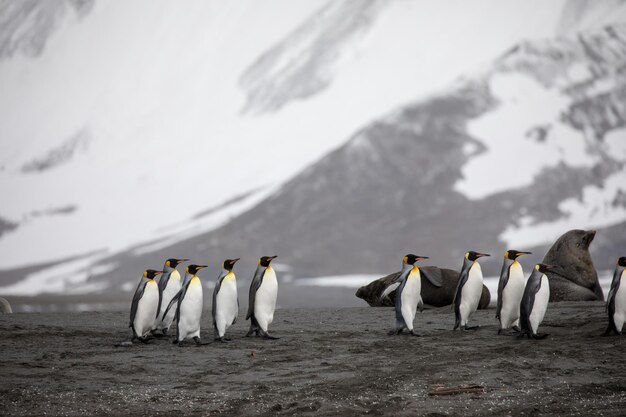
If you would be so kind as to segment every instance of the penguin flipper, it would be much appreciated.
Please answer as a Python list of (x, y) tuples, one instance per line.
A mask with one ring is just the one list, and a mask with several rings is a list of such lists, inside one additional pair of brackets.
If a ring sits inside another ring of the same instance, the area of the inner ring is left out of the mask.
[(395, 282), (386, 287), (379, 298), (379, 302), (380, 302), (387, 296), (394, 291), (400, 286), (400, 282)]
[(460, 273), (459, 278), (457, 285), (453, 302), (453, 306), (455, 313), (455, 324), (454, 331), (459, 327), (461, 320), (460, 307), (462, 295), (462, 290), (469, 277), (469, 271), (471, 264), (467, 268), (464, 264), (464, 266)]
[(163, 314), (161, 319), (164, 320), (169, 311), (174, 304), (175, 303), (177, 302), (182, 295), (183, 291), (183, 289), (181, 289), (170, 301), (168, 305)]
[(136, 314), (139, 302), (143, 295), (145, 287), (148, 281), (142, 277), (136, 289), (131, 305), (130, 320), (129, 327), (132, 327)]
[(503, 291), (506, 286), (507, 285), (510, 273), (510, 268), (512, 264), (508, 266), (504, 263), (501, 273), (498, 285), (496, 315), (496, 319), (500, 319), (500, 315), (502, 306)]
[(425, 277), (432, 285), (438, 288), (442, 287), (443, 281), (442, 272), (440, 268), (432, 266), (426, 266), (420, 268), (421, 276)]
[(259, 266), (256, 270), (254, 276), (250, 285), (249, 294), (249, 300), (248, 309), (246, 317), (246, 320), (250, 319), (250, 318), (254, 313), (254, 308), (256, 293), (261, 284), (266, 268)]
[(424, 308), (424, 304), (422, 299), (421, 296), (418, 302), (417, 307), (420, 312), (423, 312)]
[(606, 304), (607, 312), (608, 312), (610, 304), (619, 287), (621, 281), (621, 277), (623, 270), (622, 268), (616, 267), (612, 280), (610, 290), (607, 299)]
[(227, 275), (226, 271), (223, 271), (218, 278), (217, 282), (214, 289), (212, 299), (212, 313), (213, 325), (216, 326), (216, 314), (217, 306), (216, 299), (217, 301), (217, 296), (221, 287), (222, 282), (224, 277)]

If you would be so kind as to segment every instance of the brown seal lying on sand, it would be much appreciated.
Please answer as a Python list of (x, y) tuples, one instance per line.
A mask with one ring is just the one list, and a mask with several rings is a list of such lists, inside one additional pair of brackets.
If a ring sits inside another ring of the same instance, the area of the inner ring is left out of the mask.
[[(421, 277), (421, 293), (423, 302), (431, 306), (440, 307), (452, 304), (454, 297), (459, 277), (459, 272), (451, 269), (440, 268), (433, 266), (420, 267)], [(381, 300), (380, 297), (383, 291), (388, 287), (391, 282), (400, 272), (396, 272), (376, 280), (358, 289), (355, 295), (364, 300), (371, 306), (394, 306), (395, 300), (395, 290)], [(490, 302), (490, 294), (488, 289), (483, 284), (483, 290), (478, 309), (487, 308)]]
[(583, 301), (604, 300), (603, 293), (588, 249), (595, 236), (596, 231), (570, 230), (557, 239), (545, 256), (542, 263), (560, 267), (557, 271), (549, 272), (548, 276), (550, 285), (550, 301)]

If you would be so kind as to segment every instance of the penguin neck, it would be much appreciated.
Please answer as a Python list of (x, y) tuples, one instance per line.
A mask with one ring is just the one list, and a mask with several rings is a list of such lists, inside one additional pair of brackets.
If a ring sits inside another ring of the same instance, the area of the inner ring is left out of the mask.
[(506, 267), (509, 267), (517, 261), (514, 259), (506, 258), (505, 256), (504, 261), (504, 263)]
[(401, 271), (403, 274), (408, 272), (413, 269), (414, 265), (412, 264), (408, 264), (404, 262), (403, 261)]
[(473, 266), (476, 261), (472, 261), (466, 258), (464, 258), (462, 270), (467, 271)]
[(185, 276), (184, 281), (185, 284), (191, 281), (197, 275), (186, 272)]

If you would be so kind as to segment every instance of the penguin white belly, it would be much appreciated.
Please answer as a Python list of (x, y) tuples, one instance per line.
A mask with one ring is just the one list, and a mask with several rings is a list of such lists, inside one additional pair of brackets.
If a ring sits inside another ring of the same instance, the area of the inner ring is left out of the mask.
[(408, 276), (401, 295), (402, 306), (401, 311), (405, 324), (408, 330), (413, 330), (413, 321), (416, 314), (417, 305), (421, 296), (421, 281), (419, 272), (412, 272)]
[(176, 303), (170, 309), (164, 319), (163, 314), (172, 299), (181, 289), (181, 279), (180, 274), (176, 271), (172, 273), (162, 295), (161, 308), (159, 315), (157, 329), (169, 329), (174, 318), (177, 306)]
[(471, 316), (477, 309), (482, 293), (483, 282), (482, 271), (479, 262), (475, 262), (468, 272), (468, 278), (462, 290), (461, 295), (460, 314), (461, 312), (461, 325), (465, 326)]
[(548, 277), (544, 274), (541, 279), (541, 284), (540, 288), (535, 295), (533, 306), (532, 310), (529, 316), (529, 320), (531, 327), (532, 331), (536, 334), (539, 326), (543, 320), (548, 304), (550, 293), (549, 286)]
[(179, 341), (189, 337), (193, 337), (200, 336), (200, 322), (203, 305), (203, 294), (201, 280), (197, 277), (193, 277), (188, 287), (184, 298), (181, 302), (180, 309), (180, 314), (178, 326), (179, 333), (178, 338)]
[(229, 274), (222, 281), (219, 292), (216, 297), (216, 314), (215, 321), (218, 331), (219, 336), (223, 337), (226, 329), (232, 325), (238, 314), (237, 288), (234, 276)]
[(519, 262), (514, 262), (511, 266), (509, 272), (509, 278), (506, 286), (502, 292), (502, 305), (500, 313), (501, 328), (506, 329), (518, 324), (520, 313), (520, 305), (525, 287), (525, 281), (522, 268)]
[(158, 286), (154, 280), (151, 280), (146, 283), (142, 297), (138, 302), (137, 308), (133, 325), (137, 336), (143, 337), (147, 335), (152, 328), (157, 312), (159, 296)]
[(614, 296), (615, 298), (614, 304), (615, 308), (614, 316), (613, 316), (615, 325), (618, 331), (621, 331), (624, 323), (626, 320), (626, 270), (624, 270), (621, 275), (619, 288)]
[(255, 317), (259, 325), (263, 331), (267, 332), (268, 326), (272, 323), (277, 297), (277, 279), (273, 268), (269, 267), (265, 271), (262, 282), (255, 295), (254, 312)]

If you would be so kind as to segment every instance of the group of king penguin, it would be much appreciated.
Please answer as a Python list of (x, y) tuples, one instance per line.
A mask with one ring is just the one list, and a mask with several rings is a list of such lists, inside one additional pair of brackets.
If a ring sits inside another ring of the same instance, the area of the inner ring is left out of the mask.
[[(133, 332), (133, 338), (145, 342), (151, 337), (165, 337), (172, 324), (176, 320), (176, 336), (174, 343), (181, 345), (187, 339), (192, 339), (197, 344), (202, 344), (200, 337), (200, 326), (203, 307), (203, 295), (202, 284), (196, 273), (207, 266), (192, 264), (188, 266), (183, 280), (176, 267), (189, 259), (169, 258), (165, 263), (163, 270), (148, 269), (143, 273), (132, 300), (129, 326)], [(518, 258), (531, 252), (508, 250), (504, 252), (504, 259), (498, 286), (496, 317), (500, 323), (498, 334), (508, 329), (514, 330), (520, 338), (542, 339), (548, 335), (537, 333), (546, 312), (550, 296), (550, 290), (547, 272), (559, 273), (559, 267), (540, 263), (535, 265), (529, 279), (525, 279), (523, 269)], [(405, 329), (413, 336), (421, 336), (414, 328), (413, 324), (417, 310), (423, 311), (421, 292), (421, 273), (416, 263), (429, 257), (408, 254), (403, 258), (401, 272), (382, 292), (381, 299), (395, 290), (395, 325), (388, 335), (400, 335)], [(261, 336), (267, 339), (278, 339), (268, 333), (268, 327), (272, 323), (276, 304), (278, 286), (275, 270), (269, 265), (276, 256), (264, 256), (259, 259), (249, 290), (249, 300), (246, 320), (252, 320), (247, 336)], [(469, 250), (464, 257), (453, 303), (455, 318), (454, 330), (474, 330), (479, 326), (468, 326), (468, 322), (477, 309), (481, 298), (483, 287), (483, 274), (478, 259), (490, 255)], [(212, 314), (215, 340), (223, 342), (231, 341), (225, 335), (228, 328), (236, 322), (239, 306), (235, 273), (233, 269), (239, 258), (225, 260), (213, 291)], [(605, 334), (615, 333), (621, 335), (626, 316), (626, 281), (626, 257), (620, 257), (617, 263), (606, 304), (609, 322)], [(161, 274), (159, 281), (154, 280)]]
[[(526, 280), (518, 257), (531, 253), (508, 249), (504, 254), (504, 260), (498, 286), (496, 317), (500, 323), (498, 334), (510, 328), (518, 333), (518, 338), (544, 339), (547, 335), (538, 333), (538, 329), (546, 313), (550, 296), (550, 290), (547, 272), (559, 273), (560, 267), (539, 263), (535, 265), (530, 277)], [(395, 289), (395, 325), (388, 335), (400, 335), (405, 329), (413, 336), (421, 336), (414, 328), (413, 323), (417, 310), (423, 311), (423, 304), (421, 293), (421, 277), (420, 270), (416, 263), (428, 257), (409, 254), (403, 257), (401, 273), (391, 281), (381, 294), (381, 300)], [(490, 255), (469, 250), (465, 255), (458, 281), (453, 303), (455, 315), (455, 324), (453, 330), (475, 330), (479, 326), (468, 326), (468, 322), (478, 307), (483, 289), (483, 275), (478, 259)], [(613, 332), (621, 335), (626, 316), (626, 281), (626, 258), (620, 257), (617, 263), (606, 305), (609, 322), (605, 335)]]
[[(166, 336), (172, 324), (176, 320), (176, 337), (174, 342), (181, 346), (185, 340), (191, 339), (198, 345), (203, 344), (200, 338), (201, 319), (203, 307), (203, 287), (197, 273), (208, 265), (191, 264), (186, 267), (184, 280), (176, 268), (189, 259), (170, 258), (166, 260), (163, 270), (146, 269), (142, 276), (132, 299), (129, 326), (133, 332), (133, 340), (137, 339), (146, 343), (150, 338)], [(264, 256), (259, 259), (249, 290), (249, 301), (246, 320), (251, 320), (250, 328), (246, 336), (261, 336), (267, 339), (278, 339), (268, 333), (268, 327), (272, 323), (276, 304), (278, 283), (275, 272), (270, 263), (277, 256)], [(238, 316), (239, 306), (236, 279), (233, 269), (239, 258), (225, 260), (221, 271), (214, 287), (212, 305), (212, 316), (215, 340), (226, 342), (231, 340), (225, 336), (228, 328), (235, 323)]]

